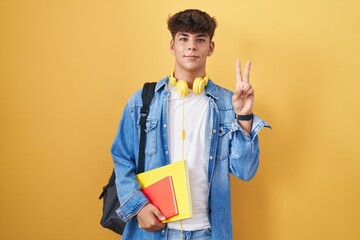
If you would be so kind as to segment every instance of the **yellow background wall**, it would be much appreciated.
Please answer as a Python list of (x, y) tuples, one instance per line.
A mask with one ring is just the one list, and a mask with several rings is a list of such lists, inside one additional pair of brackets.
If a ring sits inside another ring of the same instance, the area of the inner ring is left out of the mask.
[(245, 240), (317, 240), (360, 239), (360, 150), (358, 138), (360, 133), (359, 95), (360, 79), (360, 2), (356, 0), (305, 0), (299, 1), (277, 0), (225, 1), (203, 0), (193, 1), (155, 0), (151, 1), (39, 0), (0, 0), (0, 104), (1, 108), (0, 129), (0, 240), (38, 239), (45, 240), (84, 239), (88, 240), (119, 239), (117, 235), (99, 226), (102, 202), (97, 199), (112, 169), (112, 162), (109, 151), (123, 107), (131, 93), (140, 88), (144, 81), (158, 81), (173, 68), (173, 59), (168, 50), (170, 35), (166, 28), (167, 16), (185, 8), (200, 8), (217, 17), (219, 24), (214, 40), (216, 44), (215, 54), (208, 61), (208, 71), (216, 82), (230, 89), (235, 89), (235, 59), (253, 60), (251, 81), (256, 91), (255, 112), (272, 124), (273, 130), (261, 131), (261, 165), (255, 180), (245, 183), (232, 178), (234, 239)]

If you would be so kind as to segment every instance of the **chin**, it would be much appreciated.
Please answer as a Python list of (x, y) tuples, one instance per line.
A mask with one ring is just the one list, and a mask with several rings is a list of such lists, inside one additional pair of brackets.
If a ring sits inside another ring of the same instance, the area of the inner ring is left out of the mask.
[(205, 66), (194, 63), (189, 63), (185, 65), (184, 64), (184, 69), (188, 70), (189, 71), (196, 71), (203, 68)]

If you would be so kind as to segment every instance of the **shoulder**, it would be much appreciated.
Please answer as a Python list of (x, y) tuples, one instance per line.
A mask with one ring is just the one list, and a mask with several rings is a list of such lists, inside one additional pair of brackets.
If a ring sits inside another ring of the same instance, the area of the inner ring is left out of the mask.
[(131, 108), (137, 107), (142, 105), (142, 101), (141, 96), (142, 92), (142, 88), (140, 89), (139, 89), (134, 93), (132, 94), (127, 103), (127, 105)]
[(208, 95), (212, 96), (217, 105), (222, 108), (232, 108), (232, 100), (233, 92), (223, 87), (216, 84), (212, 81), (210, 80), (207, 87), (206, 91), (207, 95)]
[(215, 84), (217, 88), (219, 95), (220, 99), (223, 95), (223, 97), (232, 97), (233, 93), (233, 92), (223, 87), (216, 84)]
[[(131, 108), (141, 107), (143, 105), (142, 101), (142, 97), (143, 87), (142, 88), (137, 90), (129, 99), (127, 105)], [(166, 77), (157, 82), (155, 88), (154, 95), (153, 99), (154, 99), (159, 96), (163, 93), (165, 88), (166, 88), (167, 78), (168, 77)]]

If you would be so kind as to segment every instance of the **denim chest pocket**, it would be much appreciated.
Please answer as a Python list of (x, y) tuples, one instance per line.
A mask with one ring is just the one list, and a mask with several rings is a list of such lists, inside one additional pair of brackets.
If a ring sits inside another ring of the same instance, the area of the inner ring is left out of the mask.
[[(156, 131), (158, 123), (158, 120), (154, 118), (148, 118), (146, 121), (146, 129), (145, 127), (146, 137), (145, 154), (150, 155), (152, 155), (156, 153), (157, 151), (157, 131)], [(140, 127), (139, 122), (138, 120), (138, 126), (140, 132)]]
[(217, 154), (217, 159), (221, 161), (228, 158), (230, 151), (230, 137), (229, 135), (231, 131), (231, 128), (232, 124), (230, 123), (220, 123), (219, 127), (218, 136), (219, 134)]

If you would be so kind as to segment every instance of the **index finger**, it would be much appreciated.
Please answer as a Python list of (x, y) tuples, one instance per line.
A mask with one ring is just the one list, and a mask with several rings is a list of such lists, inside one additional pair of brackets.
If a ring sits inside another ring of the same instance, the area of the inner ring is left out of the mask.
[(237, 60), (236, 63), (236, 79), (237, 83), (243, 82), (242, 81), (242, 75), (241, 68), (241, 64), (240, 60)]

